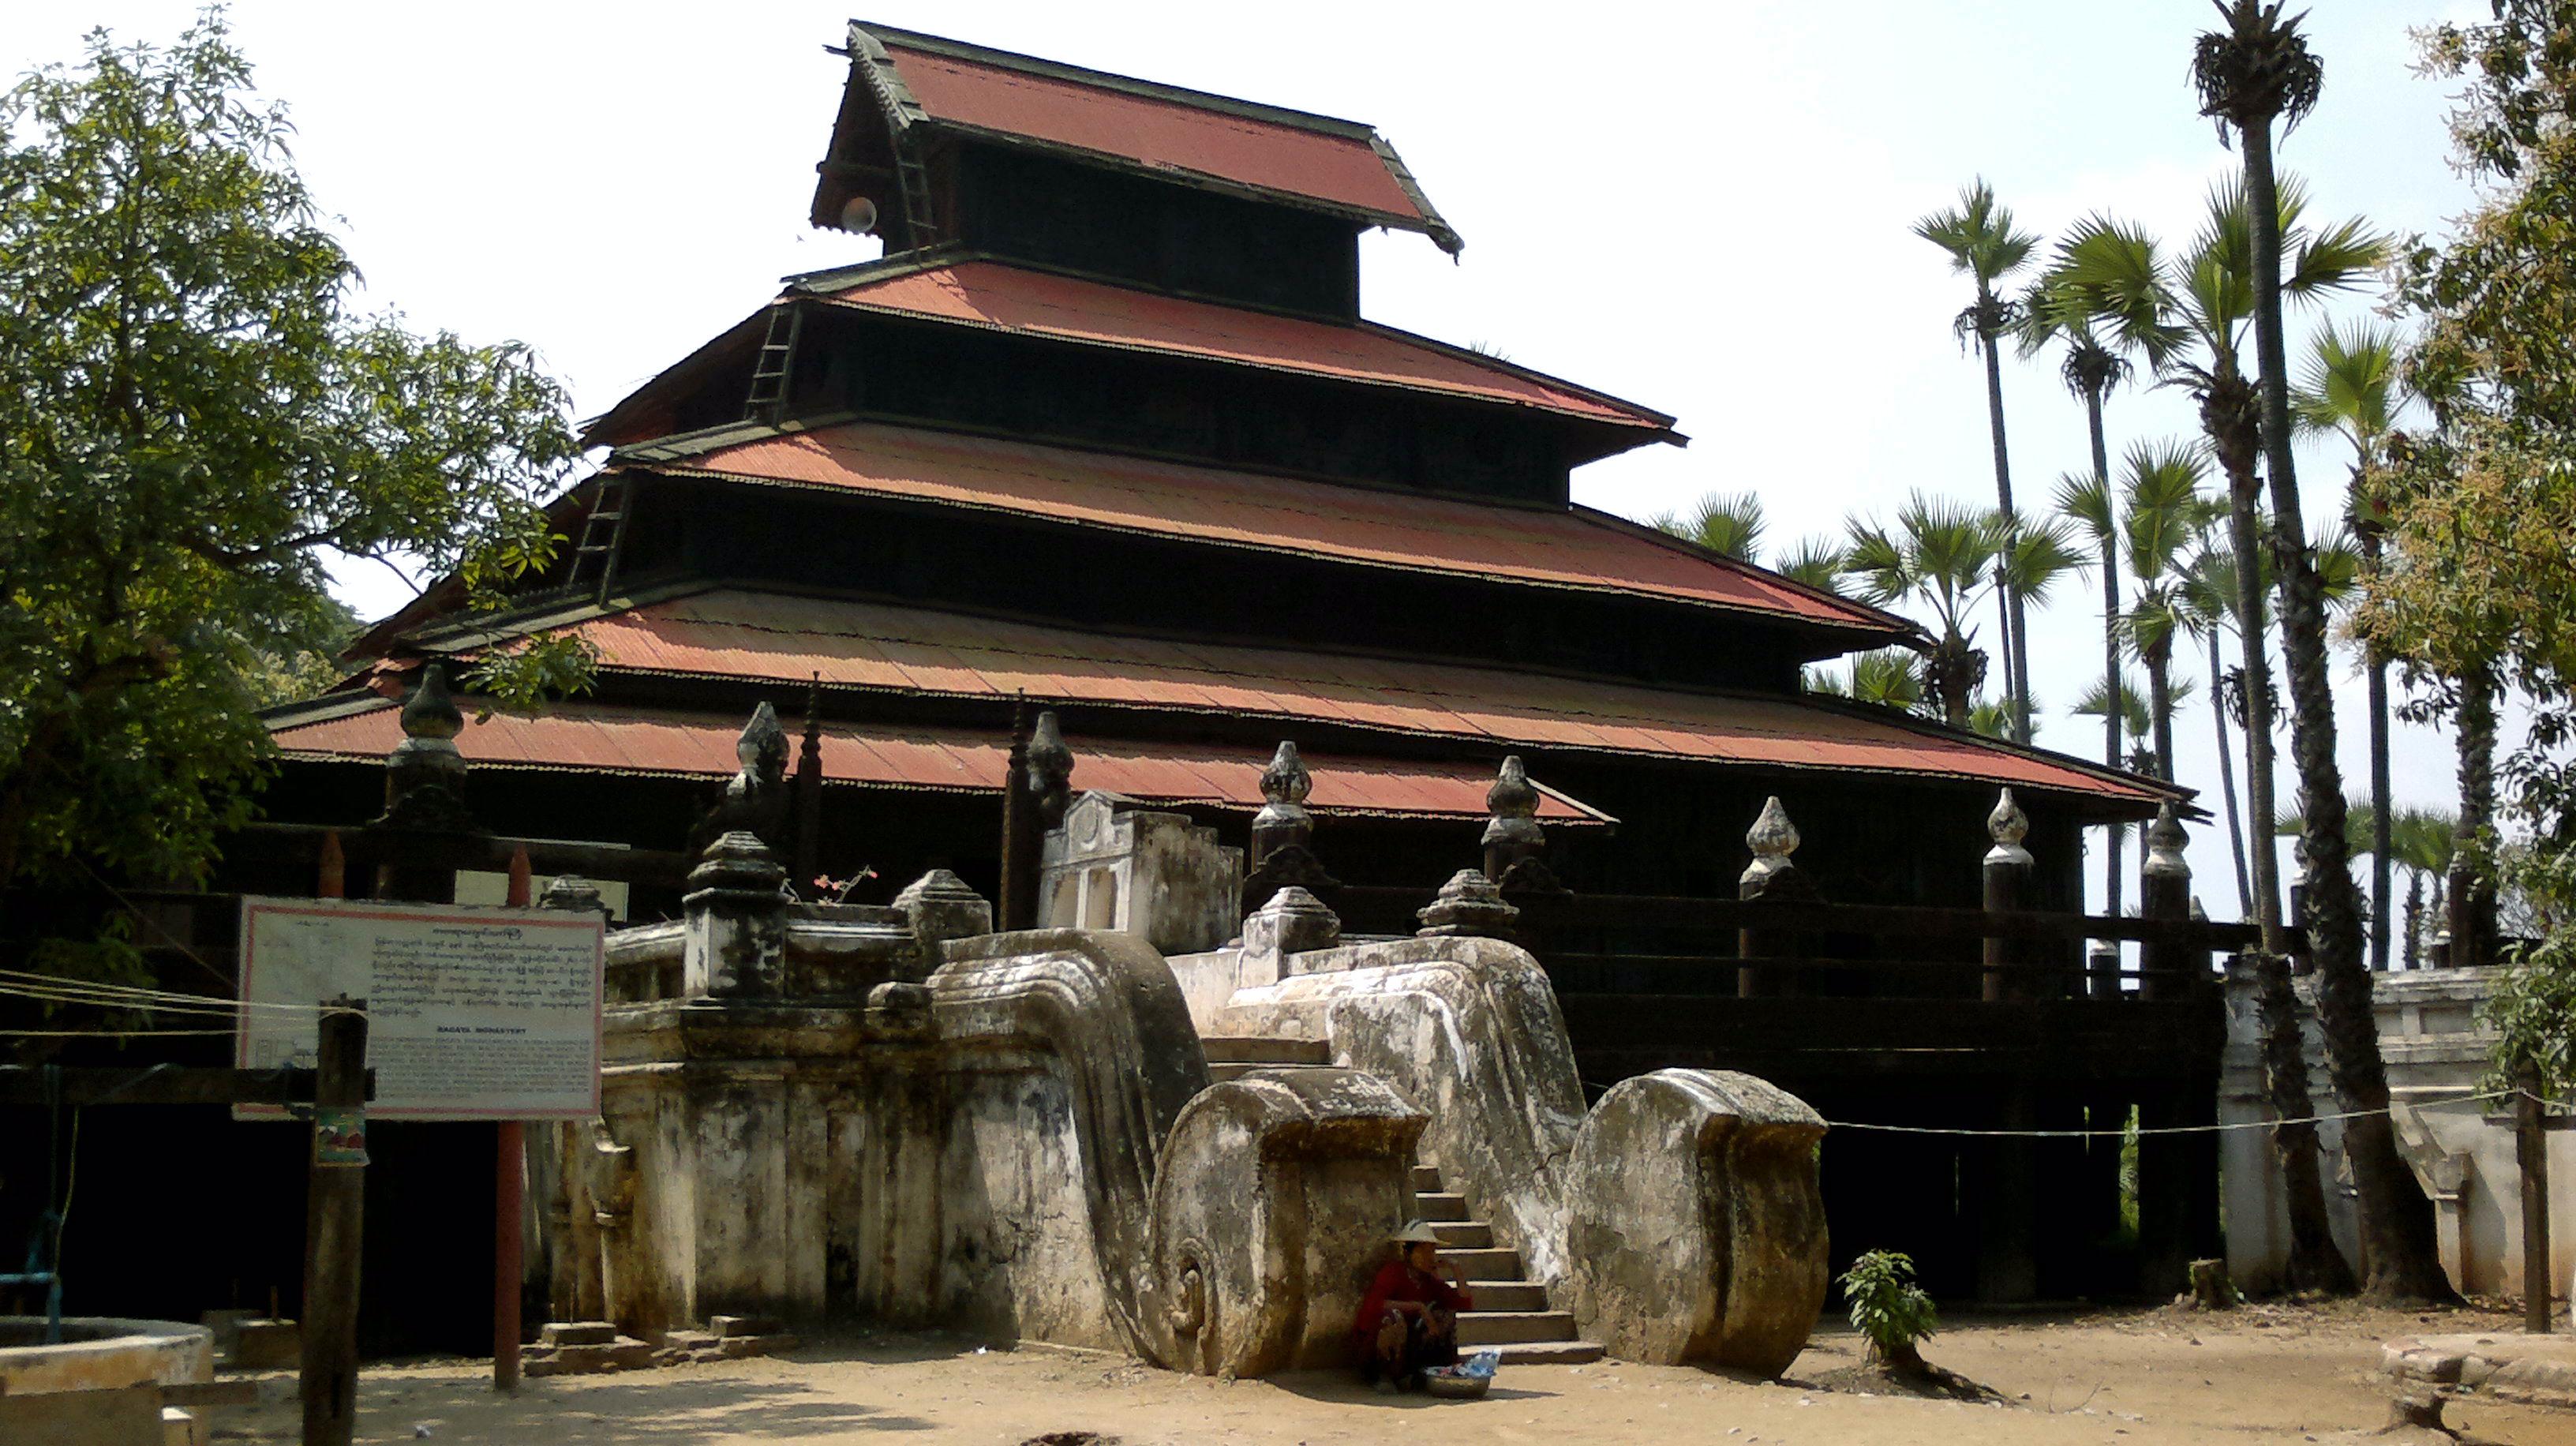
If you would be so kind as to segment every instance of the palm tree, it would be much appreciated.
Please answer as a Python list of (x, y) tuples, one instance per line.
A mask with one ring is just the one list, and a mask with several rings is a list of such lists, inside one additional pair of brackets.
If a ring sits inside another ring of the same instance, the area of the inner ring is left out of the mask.
[[(2061, 244), (2057, 260), (2025, 296), (2020, 350), (2026, 359), (2054, 340), (2064, 343), (2060, 380), (2085, 405), (2092, 467), (2089, 477), (2061, 476), (2056, 502), (2058, 513), (2084, 528), (2100, 552), (2106, 677), (2120, 672), (2118, 626), (2121, 608), (2103, 409), (2108, 393), (2131, 378), (2130, 344), (2122, 337), (2102, 298), (2076, 281)], [(2122, 860), (2126, 828), (2116, 823), (2109, 826), (2106, 865), (2107, 912), (2120, 914), (2126, 875)], [(2121, 719), (2116, 710), (2103, 713), (2106, 764), (2116, 768), (2122, 763)]]
[[(2202, 111), (2239, 140), (2251, 233), (2262, 440), (2280, 577), (2282, 647), (2291, 702), (2293, 754), (2300, 778), (2311, 956), (2317, 980), (2317, 1012), (2338, 1094), (2345, 1109), (2360, 1112), (2345, 1122), (2344, 1141), (2358, 1196), (2370, 1295), (2381, 1299), (2448, 1300), (2457, 1298), (2440, 1266), (2433, 1209), (2397, 1150), (2377, 1032), (2344, 834), (2345, 797), (2335, 746), (2325, 599), (2307, 543), (2293, 456), (2283, 315), (2283, 195), (2274, 173), (2271, 126), (2293, 129), (2321, 94), (2322, 67), (2299, 30), (2299, 15), (2284, 19), (2279, 1), (2215, 0), (2227, 27), (2198, 37), (2192, 72)], [(2371, 239), (2356, 228), (2351, 239), (2358, 249)]]
[[(2062, 518), (2008, 519), (1998, 512), (1989, 519), (1999, 541), (1994, 573), (1997, 589), (2006, 590), (2023, 606), (2045, 606), (2059, 581), (2088, 569), (2089, 561), (2081, 550), (2073, 529)], [(1993, 735), (2028, 744), (2036, 733), (2036, 720), (2017, 720), (2013, 712), (2014, 700), (1998, 700), (2007, 725), (2020, 721), (2018, 736), (2009, 728), (1991, 731)], [(2032, 691), (2025, 686), (2023, 696), (2026, 701)]]
[[(2008, 522), (2018, 522), (2010, 479), (2000, 373), (2000, 338), (2016, 329), (2018, 308), (2001, 290), (2007, 279), (2027, 265), (2040, 238), (2016, 229), (2011, 211), (1998, 202), (1991, 187), (1981, 177), (1962, 192), (1958, 206), (1920, 218), (1913, 232), (1948, 252), (1955, 272), (1969, 276), (1975, 284), (1975, 298), (1954, 320), (1954, 330), (1963, 342), (1973, 341), (1983, 355), (1987, 376), (1990, 427), (1999, 509)], [(2023, 607), (2021, 598), (2006, 588), (2000, 600), (2006, 641), (2007, 688), (2014, 710), (2016, 741), (2030, 741), (2030, 701), (2026, 675), (2027, 651), (2022, 637)]]
[[(2118, 702), (2116, 710), (2109, 703), (2113, 687), (2101, 678), (2092, 681), (2068, 710), (2073, 716), (2100, 717), (2115, 713), (2132, 740), (2144, 740), (2150, 735), (2152, 712), (2146, 700), (2123, 678), (2116, 683)], [(2124, 759), (2112, 760), (2112, 766), (2150, 774), (2154, 772), (2151, 756), (2143, 747)]]
[[(2202, 228), (2182, 255), (2172, 255), (2137, 225), (2097, 215), (2077, 225), (2060, 250), (2072, 285), (2089, 292), (2118, 335), (2138, 347), (2167, 382), (2187, 387), (2200, 399), (2201, 423), (2229, 485), (2231, 542), (2238, 559), (2252, 559), (2233, 571), (2240, 592), (2234, 610), (2239, 619), (2272, 615), (2262, 598), (2261, 502), (2257, 468), (2262, 448), (2260, 398), (2241, 365), (2241, 346), (2255, 310), (2252, 228), (2242, 185), (2224, 184), (2212, 190)], [(2385, 258), (2387, 243), (2354, 218), (2317, 234), (2304, 227), (2305, 191), (2293, 180), (2279, 187), (2280, 227), (2298, 254), (2286, 291), (2295, 299), (2311, 301), (2352, 286)], [(2273, 692), (2266, 632), (2241, 628), (2249, 793), (2255, 817), (2269, 817), (2273, 811)], [(2267, 834), (2249, 837), (2257, 916), (2276, 945), (2282, 925), (2277, 855)]]
[[(2210, 705), (2230, 849), (2242, 915), (2253, 915), (2255, 908), (2229, 740), (2231, 720), (2239, 729), (2246, 725), (2243, 706), (2231, 706), (2221, 646), (2225, 632), (2238, 618), (2234, 554), (2204, 541), (2178, 585), (2178, 596), (2189, 631), (2206, 643), (2211, 694)], [(2264, 632), (2259, 621), (2253, 631), (2259, 638)]]
[(1936, 635), (1923, 660), (1921, 680), (1949, 725), (1964, 730), (1970, 726), (1972, 701), (1986, 675), (1987, 655), (1976, 647), (1965, 616), (1979, 593), (1991, 585), (2002, 538), (1991, 514), (1916, 493), (1898, 509), (1893, 527), (1854, 521), (1845, 558), (1845, 575), (1857, 581), (1862, 598), (1879, 606), (1913, 601), (1930, 609), (1937, 624)]
[(1852, 659), (1850, 679), (1826, 670), (1810, 670), (1805, 676), (1807, 690), (1820, 695), (1845, 698), (1910, 713), (1921, 710), (1923, 697), (1916, 655), (1903, 648), (1885, 648), (1859, 654)]
[(2206, 471), (2203, 448), (2190, 442), (2133, 445), (2124, 459), (2122, 532), (2130, 573), (2138, 582), (2138, 596), (2121, 629), (2147, 670), (2157, 776), (2172, 780), (2172, 723), (2176, 700), (2171, 672), (2174, 644), (2189, 627), (2180, 585), (2185, 550), (2204, 532), (2214, 516), (2200, 489)]
[(2437, 917), (2443, 913), (2446, 875), (2458, 830), (2457, 817), (2422, 809), (2400, 809), (2390, 823), (2392, 863), (2408, 872), (2408, 885), (2402, 958), (2407, 968), (2423, 967), (2424, 920), (2427, 915), (2424, 894), (2428, 879), (2431, 887), (2430, 913)]
[(1828, 538), (1810, 537), (1802, 540), (1772, 564), (1773, 570), (1790, 580), (1828, 592), (1839, 591), (1844, 565), (1844, 550)]
[[(2365, 576), (2377, 577), (2388, 516), (2386, 501), (2374, 488), (2374, 477), (2405, 396), (2399, 377), (2399, 340), (2393, 328), (2363, 323), (2347, 333), (2330, 322), (2315, 338), (2306, 381), (2293, 396), (2294, 415), (2303, 430), (2340, 433), (2355, 450), (2347, 493), (2347, 522), (2358, 540)], [(2393, 885), (2390, 717), (2387, 655), (2373, 643), (2363, 642), (2368, 707), (2371, 831), (2367, 846), (2373, 860), (2369, 932), (2372, 970), (2384, 973), (2391, 966), (2391, 910)]]
[(1704, 496), (1687, 518), (1668, 513), (1653, 518), (1649, 525), (1726, 557), (1757, 564), (1760, 541), (1767, 525), (1763, 507), (1757, 493), (1711, 493)]

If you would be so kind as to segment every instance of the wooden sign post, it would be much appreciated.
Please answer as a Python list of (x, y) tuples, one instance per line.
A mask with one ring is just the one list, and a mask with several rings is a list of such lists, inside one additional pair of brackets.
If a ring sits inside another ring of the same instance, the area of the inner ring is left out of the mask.
[(304, 1446), (351, 1446), (355, 1426), (357, 1367), (356, 1335), (363, 1221), (365, 1062), (367, 1023), (363, 1002), (343, 996), (330, 1001), (320, 1019), (309, 1184), (301, 1375)]

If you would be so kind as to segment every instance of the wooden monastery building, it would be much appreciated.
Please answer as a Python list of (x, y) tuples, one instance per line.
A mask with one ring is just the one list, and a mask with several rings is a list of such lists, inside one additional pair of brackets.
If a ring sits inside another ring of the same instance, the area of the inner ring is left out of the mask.
[[(271, 716), (285, 766), (264, 800), (271, 819), (340, 825), (377, 812), (403, 698), (424, 667), (523, 637), (577, 635), (597, 653), (596, 687), (533, 716), (473, 715), (460, 736), (476, 818), (497, 833), (680, 850), (730, 774), (747, 719), (765, 702), (819, 759), (819, 801), (796, 863), (874, 903), (934, 865), (993, 895), (1001, 879), (1001, 798), (1018, 710), (1052, 710), (1076, 759), (1071, 785), (1194, 816), (1243, 844), (1275, 745), (1293, 739), (1313, 774), (1314, 852), (1344, 882), (1429, 892), (1476, 856), (1498, 763), (1517, 755), (1540, 790), (1547, 865), (1574, 894), (1733, 899), (1756, 814), (1776, 794), (1802, 836), (1799, 872), (1832, 902), (1977, 907), (1988, 814), (2007, 787), (2030, 819), (2034, 908), (2080, 911), (2084, 827), (2152, 816), (2168, 785), (1802, 690), (1801, 667), (1919, 638), (1914, 624), (1571, 501), (1572, 470), (1630, 449), (1685, 441), (1663, 413), (1360, 315), (1359, 236), (1383, 227), (1462, 247), (1391, 146), (1362, 125), (865, 24), (849, 28), (848, 77), (812, 198), (812, 223), (881, 235), (884, 259), (808, 274), (587, 424), (606, 462), (555, 506), (570, 547), (500, 615), (464, 616), (441, 590), (370, 631), (344, 685)], [(1831, 1120), (2075, 1124), (2215, 1090), (2217, 1010), (2082, 1000), (1983, 1003), (1973, 974), (1904, 996), (1823, 977), (1799, 999), (1738, 1000), (1735, 966), (1615, 928), (1536, 949), (1557, 983), (1589, 1085), (1672, 1063), (1750, 1069), (1809, 1099)], [(2015, 1294), (2103, 1290), (2097, 1238), (2118, 1228), (2100, 1148), (2019, 1173), (2012, 1208), (1990, 1209), (1984, 1157), (1948, 1138), (1835, 1132), (1825, 1149), (1837, 1260), (1875, 1244), (1912, 1249), (1945, 1293), (1994, 1292), (1996, 1251), (2022, 1253)], [(626, 918), (677, 916), (677, 876), (628, 884)], [(310, 891), (243, 853), (232, 888)]]

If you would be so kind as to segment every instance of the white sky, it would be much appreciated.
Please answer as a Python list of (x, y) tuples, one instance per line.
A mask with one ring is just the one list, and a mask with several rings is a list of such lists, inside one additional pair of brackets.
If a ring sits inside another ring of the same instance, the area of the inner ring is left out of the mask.
[[(2193, 227), (2207, 183), (2234, 162), (2194, 110), (2185, 74), (2192, 37), (2215, 17), (2202, 0), (2117, 4), (2037, 0), (1863, 0), (1686, 6), (1047, 4), (871, 0), (867, 19), (1376, 124), (1468, 244), (1458, 267), (1419, 235), (1374, 233), (1362, 245), (1366, 313), (1452, 342), (1484, 342), (1520, 362), (1674, 413), (1694, 443), (1600, 462), (1576, 474), (1577, 500), (1642, 517), (1716, 489), (1759, 491), (1778, 546), (1895, 504), (1910, 489), (1993, 500), (1981, 371), (1948, 330), (1967, 292), (1908, 225), (1983, 173), (2028, 228), (2053, 236), (2094, 208), (2134, 216), (2177, 241)], [(590, 415), (774, 294), (776, 277), (872, 255), (876, 242), (808, 228), (805, 211), (844, 75), (839, 4), (457, 3), (421, 8), (242, 0), (232, 22), (265, 91), (292, 104), (302, 173), (323, 207), (340, 216), (374, 302), (474, 339), (532, 342)], [(2282, 147), (2283, 166), (2310, 179), (2321, 219), (2361, 212), (2399, 232), (2437, 230), (2469, 197), (2447, 164), (2443, 88), (2411, 75), (2408, 27), (2485, 8), (2462, 0), (2327, 0), (2309, 22), (2328, 75), (2323, 105)], [(2098, 755), (2100, 726), (2063, 710), (2100, 667), (2098, 581), (2077, 580), (2032, 625), (2043, 744)], [(86, 27), (166, 42), (194, 11), (185, 0), (92, 0), (80, 6), (0, 6), (0, 68), (74, 59)], [(2059, 388), (2052, 359), (2006, 368), (2014, 478), (2025, 507), (2087, 461), (2082, 409)], [(2400, 802), (2446, 805), (2455, 796), (2447, 740), (2401, 727), (2395, 785)], [(2190, 403), (2173, 392), (2130, 392), (2110, 405), (2111, 447), (2194, 429)], [(2204, 688), (2176, 722), (2182, 781), (2216, 787)], [(2319, 519), (2339, 507), (2343, 458), (2323, 445), (2307, 448), (2300, 478)], [(2363, 786), (2361, 686), (2341, 674), (2347, 778)], [(2221, 850), (2193, 851), (2212, 913), (2236, 905)], [(353, 603), (380, 612), (403, 594), (362, 573), (347, 579)], [(2314, 321), (2293, 318), (2294, 355)]]

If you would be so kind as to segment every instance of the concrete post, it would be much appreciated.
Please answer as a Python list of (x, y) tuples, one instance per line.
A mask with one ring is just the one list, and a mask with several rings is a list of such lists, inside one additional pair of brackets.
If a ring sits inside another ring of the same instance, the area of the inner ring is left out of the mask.
[[(1777, 797), (1771, 796), (1745, 837), (1754, 858), (1739, 878), (1739, 898), (1812, 901), (1817, 895), (1790, 859), (1801, 839)], [(1747, 928), (1739, 930), (1738, 995), (1746, 998), (1795, 993), (1794, 971), (1758, 961), (1788, 956), (1797, 946), (1797, 935), (1778, 931)]]
[[(2000, 791), (1999, 799), (1987, 821), (1993, 845), (1983, 859), (1983, 906), (1988, 913), (2013, 913), (2023, 905), (2036, 862), (2023, 843), (2031, 825), (2008, 788)], [(2018, 967), (2028, 956), (2028, 950), (2015, 937), (1988, 937), (1983, 942), (1982, 998), (1988, 1003), (2029, 996), (2029, 983)]]
[[(2158, 815), (2146, 831), (2140, 878), (2141, 915), (2145, 920), (2179, 925), (2190, 922), (2192, 873), (2182, 851), (2187, 839), (2170, 799), (2160, 805)], [(2209, 972), (2206, 951), (2161, 940), (2148, 942), (2141, 950), (2141, 993), (2146, 1000), (2177, 999), (2198, 996)]]
[(783, 982), (787, 898), (780, 890), (787, 874), (770, 849), (753, 833), (738, 830), (724, 834), (706, 851), (706, 859), (689, 876), (690, 891), (684, 898), (684, 988), (686, 997), (757, 997), (777, 994)]

